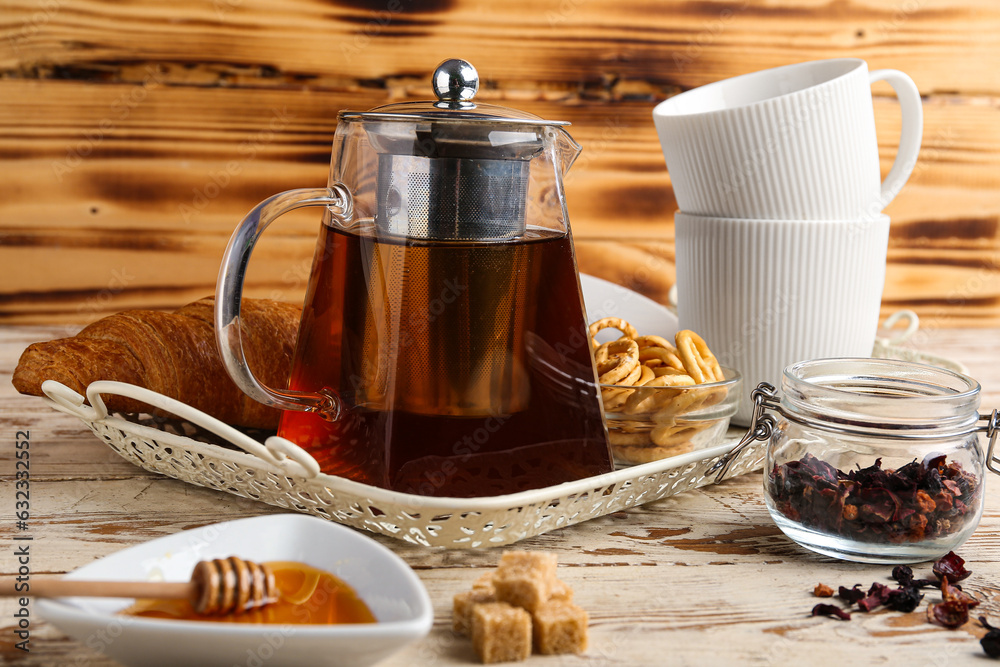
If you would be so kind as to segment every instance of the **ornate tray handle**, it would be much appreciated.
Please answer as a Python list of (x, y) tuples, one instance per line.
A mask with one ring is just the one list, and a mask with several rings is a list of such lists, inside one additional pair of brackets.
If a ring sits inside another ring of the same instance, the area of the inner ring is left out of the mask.
[(320, 466), (310, 454), (291, 441), (277, 436), (268, 437), (263, 445), (233, 427), (182, 402), (138, 386), (112, 381), (98, 381), (88, 385), (86, 399), (91, 405), (84, 404), (84, 397), (59, 382), (47, 380), (42, 383), (42, 390), (56, 409), (87, 422), (100, 422), (110, 416), (101, 394), (114, 394), (134, 399), (168, 412), (211, 432), (268, 464), (272, 468), (287, 475), (309, 479), (315, 478), (320, 472)]

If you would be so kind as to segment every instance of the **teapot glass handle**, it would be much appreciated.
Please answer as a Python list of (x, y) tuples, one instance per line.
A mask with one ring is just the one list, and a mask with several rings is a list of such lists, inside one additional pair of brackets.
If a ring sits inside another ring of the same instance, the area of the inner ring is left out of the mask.
[(241, 327), (241, 301), (246, 272), (250, 256), (260, 236), (272, 221), (287, 212), (307, 206), (323, 206), (333, 216), (341, 220), (349, 220), (353, 213), (353, 199), (348, 189), (341, 183), (335, 183), (326, 188), (290, 190), (273, 196), (258, 204), (240, 223), (230, 240), (222, 261), (216, 289), (215, 314), (216, 337), (221, 357), (227, 372), (241, 390), (259, 402), (282, 409), (316, 412), (324, 418), (332, 421), (339, 417), (341, 406), (340, 398), (332, 391), (306, 392), (268, 387), (258, 380), (248, 366), (243, 347)]

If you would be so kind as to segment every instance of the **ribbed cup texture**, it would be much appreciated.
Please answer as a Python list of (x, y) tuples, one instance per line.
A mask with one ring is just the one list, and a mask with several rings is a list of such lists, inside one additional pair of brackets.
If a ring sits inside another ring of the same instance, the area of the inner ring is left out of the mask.
[(871, 357), (876, 332), (884, 280), (889, 218), (884, 216), (858, 221), (754, 220), (695, 216), (677, 213), (675, 217), (679, 325), (701, 334), (722, 364), (742, 372), (746, 390), (734, 422), (747, 425), (751, 412), (749, 393), (762, 380), (780, 387), (783, 368), (798, 361), (832, 357)]
[(737, 218), (817, 220), (853, 219), (881, 211), (881, 176), (870, 86), (867, 67), (860, 67), (842, 76), (796, 92), (741, 107), (691, 115), (671, 115), (658, 109), (653, 115), (680, 211), (693, 214)]

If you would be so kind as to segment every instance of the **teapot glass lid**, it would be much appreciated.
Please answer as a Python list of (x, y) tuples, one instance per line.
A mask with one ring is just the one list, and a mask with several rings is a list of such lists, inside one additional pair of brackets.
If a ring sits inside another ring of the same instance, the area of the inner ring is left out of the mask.
[(449, 59), (441, 63), (434, 72), (432, 83), (437, 101), (410, 101), (379, 106), (367, 111), (342, 111), (337, 115), (340, 120), (385, 121), (395, 120), (404, 121), (423, 121), (510, 123), (538, 126), (568, 126), (570, 122), (546, 120), (528, 112), (490, 104), (476, 103), (474, 99), (479, 87), (479, 77), (475, 68), (465, 60)]

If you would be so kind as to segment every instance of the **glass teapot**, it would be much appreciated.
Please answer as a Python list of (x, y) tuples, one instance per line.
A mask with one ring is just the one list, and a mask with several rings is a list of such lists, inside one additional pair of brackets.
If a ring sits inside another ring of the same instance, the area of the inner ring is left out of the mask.
[[(216, 302), (217, 336), (224, 364), (235, 382), (252, 398), (284, 410), (278, 434), (312, 453), (325, 473), (411, 494), (464, 497), (496, 495), (557, 484), (612, 470), (561, 179), (581, 150), (559, 122), (474, 101), (479, 75), (465, 60), (447, 60), (438, 67), (432, 79), (437, 101), (390, 104), (365, 112), (341, 111), (334, 141), (328, 188), (290, 190), (263, 201), (242, 221), (230, 241), (220, 270)], [(240, 301), (248, 259), (261, 233), (279, 215), (307, 205), (325, 208), (287, 388), (263, 386), (247, 365), (241, 341)]]

